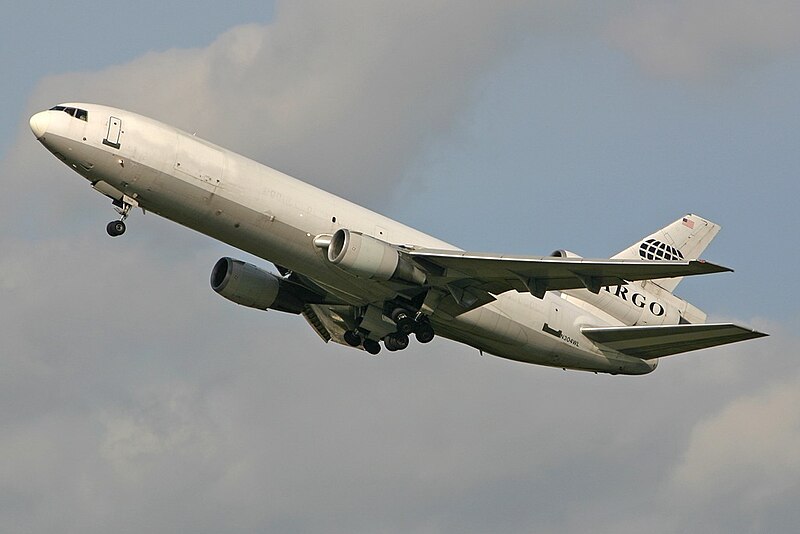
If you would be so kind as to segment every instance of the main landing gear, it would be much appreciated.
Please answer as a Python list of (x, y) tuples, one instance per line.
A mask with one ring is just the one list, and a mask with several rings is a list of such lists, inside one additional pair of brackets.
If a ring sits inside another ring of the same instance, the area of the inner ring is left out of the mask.
[(106, 228), (108, 235), (112, 237), (116, 237), (122, 235), (126, 229), (125, 220), (128, 216), (130, 212), (136, 205), (136, 201), (128, 197), (124, 197), (120, 200), (114, 200), (112, 203), (115, 209), (120, 215), (120, 219), (109, 222)]
[(375, 355), (379, 353), (381, 349), (380, 344), (375, 340), (367, 338), (362, 338), (362, 335), (356, 331), (350, 330), (343, 333), (344, 342), (353, 347), (363, 346), (364, 350), (371, 354)]
[(373, 355), (377, 355), (381, 349), (380, 345), (377, 341), (370, 339), (365, 339), (363, 343), (364, 350)]
[(388, 351), (397, 351), (402, 350), (408, 347), (409, 343), (409, 338), (407, 334), (399, 332), (393, 334), (387, 335), (384, 339), (384, 345)]
[(427, 318), (422, 313), (418, 313), (413, 318), (405, 308), (397, 308), (391, 312), (391, 318), (397, 326), (397, 333), (391, 334), (385, 338), (385, 344), (388, 339), (387, 350), (402, 350), (408, 346), (408, 336), (414, 333), (417, 340), (421, 343), (429, 343), (434, 337), (434, 331)]
[[(405, 350), (409, 345), (412, 332), (419, 343), (427, 343), (433, 340), (435, 333), (427, 317), (420, 313), (412, 317), (406, 310), (399, 308), (391, 312), (391, 317), (397, 326), (397, 330), (384, 336), (382, 340), (385, 348), (391, 352)], [(379, 342), (368, 337), (369, 332), (360, 328), (356, 330), (348, 330), (343, 335), (344, 341), (349, 345), (355, 347), (361, 347), (369, 353), (375, 355), (380, 352), (381, 346)]]

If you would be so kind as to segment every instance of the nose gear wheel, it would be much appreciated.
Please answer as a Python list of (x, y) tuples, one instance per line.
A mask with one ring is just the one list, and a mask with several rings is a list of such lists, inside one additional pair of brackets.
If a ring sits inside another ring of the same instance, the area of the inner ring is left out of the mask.
[(120, 215), (120, 219), (108, 223), (106, 229), (109, 236), (116, 237), (124, 234), (126, 227), (124, 222), (131, 210), (139, 204), (133, 199), (124, 195), (123, 198), (119, 200), (113, 200), (112, 203), (115, 209)]
[(121, 235), (125, 232), (126, 228), (125, 223), (121, 220), (116, 220), (108, 223), (106, 229), (109, 236), (114, 237)]

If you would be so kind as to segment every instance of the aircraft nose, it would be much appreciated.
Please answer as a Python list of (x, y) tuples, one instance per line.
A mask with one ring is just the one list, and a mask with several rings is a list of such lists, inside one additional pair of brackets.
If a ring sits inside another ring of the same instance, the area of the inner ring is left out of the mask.
[(49, 124), (50, 116), (47, 112), (43, 111), (35, 114), (31, 117), (29, 123), (32, 130), (37, 139), (40, 139), (45, 133)]

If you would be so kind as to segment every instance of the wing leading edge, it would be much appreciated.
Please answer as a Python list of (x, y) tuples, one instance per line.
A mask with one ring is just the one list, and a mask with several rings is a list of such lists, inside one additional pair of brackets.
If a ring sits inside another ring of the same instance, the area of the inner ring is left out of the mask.
[(629, 281), (646, 280), (733, 271), (731, 269), (701, 260), (675, 261), (653, 261), (622, 259), (598, 259), (513, 256), (469, 253), (461, 251), (424, 250), (402, 251), (416, 261), (429, 275), (429, 281), (434, 285), (462, 286), (469, 285), (496, 295), (512, 289), (522, 292), (527, 291), (541, 299), (548, 290), (562, 290), (584, 288), (596, 293), (604, 286), (624, 284)]
[(646, 360), (721, 345), (767, 336), (767, 334), (729, 323), (714, 323), (712, 324), (697, 324), (613, 327), (585, 327), (580, 330), (590, 340), (627, 355), (641, 358)]

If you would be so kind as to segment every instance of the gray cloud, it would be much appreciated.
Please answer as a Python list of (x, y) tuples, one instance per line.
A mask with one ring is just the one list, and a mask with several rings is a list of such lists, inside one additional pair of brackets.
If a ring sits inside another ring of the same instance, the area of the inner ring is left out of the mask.
[[(654, 519), (656, 532), (683, 532), (682, 516), (714, 524), (716, 514), (702, 513), (704, 498), (719, 506), (715, 496), (747, 495), (752, 485), (774, 487), (786, 501), (800, 496), (797, 485), (772, 486), (774, 481), (791, 481), (790, 473), (736, 475), (742, 453), (766, 451), (726, 445), (767, 424), (785, 453), (797, 435), (793, 417), (775, 417), (789, 410), (796, 373), (775, 389), (773, 373), (763, 373), (763, 351), (778, 369), (791, 362), (794, 337), (771, 338), (754, 350), (754, 344), (668, 359), (655, 374), (638, 380), (550, 370), (481, 356), (471, 349), (444, 341), (377, 359), (339, 347), (324, 346), (298, 318), (240, 309), (197, 287), (197, 280), (205, 275), (202, 263), (176, 263), (187, 279), (158, 282), (161, 273), (143, 266), (136, 245), (125, 261), (137, 262), (140, 289), (119, 323), (79, 315), (114, 310), (112, 282), (86, 286), (88, 272), (53, 296), (57, 302), (80, 301), (69, 318), (59, 309), (43, 312), (43, 323), (60, 322), (49, 345), (25, 349), (27, 358), (4, 362), (2, 392), (13, 392), (1, 411), (4, 431), (0, 444), (0, 495), (24, 532), (61, 531), (230, 530), (427, 532), (552, 531), (631, 531)], [(728, 504), (725, 524), (749, 521), (753, 510)], [(66, 273), (86, 259), (86, 249), (60, 254)], [(14, 340), (23, 319), (3, 327), (2, 338)], [(710, 479), (734, 476), (736, 483), (709, 489)], [(713, 369), (728, 377), (714, 382), (695, 377)], [(761, 456), (744, 465), (768, 467), (773, 460)], [(43, 284), (30, 300), (35, 303), (53, 287)], [(703, 460), (721, 445), (721, 455), (710, 463)], [(774, 417), (755, 428), (751, 424), (757, 417)], [(792, 513), (773, 503), (773, 512)]]
[[(0, 494), (6, 518), (21, 532), (87, 532), (159, 530), (207, 532), (255, 530), (348, 532), (381, 530), (387, 532), (586, 531), (631, 532), (652, 521), (657, 532), (682, 532), (690, 522), (703, 522), (710, 531), (744, 531), (759, 511), (735, 504), (754, 488), (774, 488), (780, 498), (769, 502), (770, 515), (791, 524), (800, 490), (770, 468), (770, 457), (751, 458), (744, 476), (736, 475), (743, 450), (727, 442), (746, 439), (755, 418), (788, 413), (797, 376), (793, 353), (797, 337), (766, 325), (774, 338), (665, 360), (655, 374), (637, 379), (569, 373), (479, 356), (474, 350), (442, 340), (395, 355), (375, 358), (337, 346), (324, 346), (299, 318), (247, 310), (222, 300), (205, 287), (209, 267), (221, 249), (178, 228), (164, 237), (169, 243), (194, 242), (189, 251), (158, 259), (146, 238), (122, 242), (80, 235), (14, 247), (8, 256), (30, 259), (34, 269), (3, 261), (4, 320), (0, 324), (4, 352), (0, 388)], [(794, 444), (796, 421), (789, 415), (765, 422), (784, 453)], [(165, 223), (142, 219), (142, 232), (157, 233)], [(710, 479), (732, 477), (734, 481), (707, 492)], [(703, 460), (721, 446), (722, 453), (714, 463)], [(685, 476), (700, 465), (696, 480)]]
[(459, 2), (312, 2), (281, 2), (273, 24), (240, 26), (227, 32), (206, 48), (150, 53), (128, 64), (96, 72), (71, 73), (46, 79), (32, 99), (33, 109), (52, 105), (52, 101), (73, 99), (106, 102), (154, 116), (326, 187), (363, 201), (387, 194), (428, 140), (448, 129), (473, 95), (475, 85), (528, 31), (554, 31), (570, 22), (563, 7), (547, 2), (508, 2), (501, 7), (474, 5), (463, 9)]
[(632, 9), (613, 18), (609, 24), (608, 35), (610, 40), (634, 58), (638, 65), (650, 74), (660, 78), (699, 81), (732, 76), (743, 70), (747, 70), (767, 64), (800, 48), (800, 6), (791, 0), (747, 1), (702, 0), (698, 1), (679, 0), (674, 2), (654, 1), (637, 3)]
[(719, 412), (695, 425), (683, 457), (674, 470), (671, 482), (676, 500), (696, 515), (703, 515), (702, 510), (711, 508), (739, 515), (755, 530), (776, 530), (767, 526), (774, 520), (771, 516), (776, 513), (780, 514), (785, 501), (796, 497), (800, 492), (800, 461), (797, 454), (800, 443), (800, 420), (797, 409), (800, 393), (800, 375), (795, 375), (751, 395), (736, 399)]

